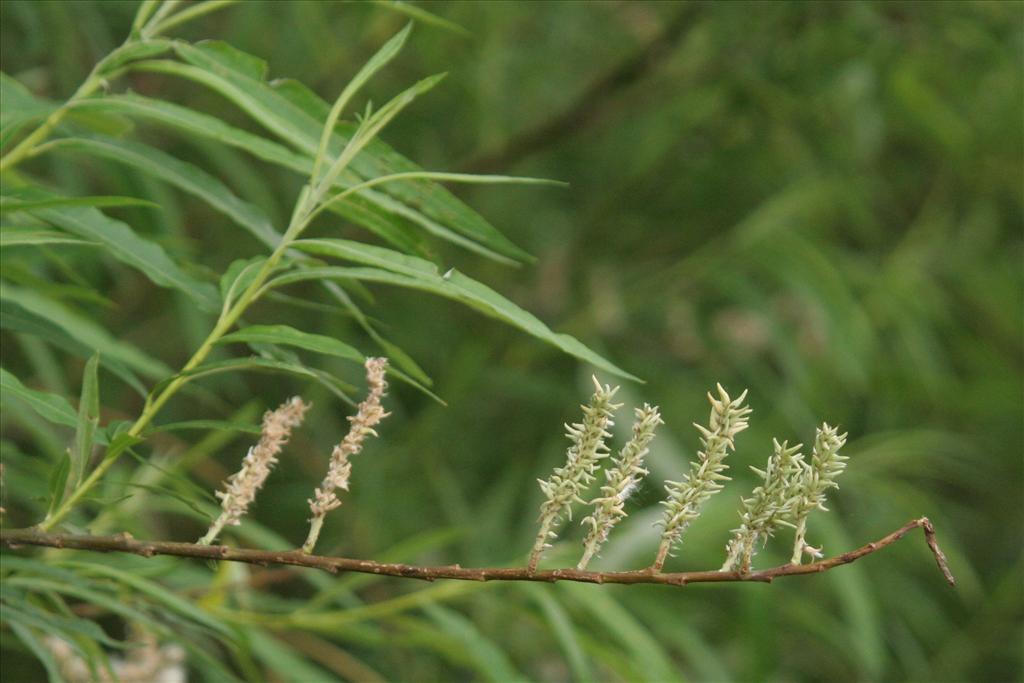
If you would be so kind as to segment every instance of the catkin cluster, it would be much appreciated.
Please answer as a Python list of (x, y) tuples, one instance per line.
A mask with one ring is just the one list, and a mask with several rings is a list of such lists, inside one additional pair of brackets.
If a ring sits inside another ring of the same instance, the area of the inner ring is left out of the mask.
[[(554, 470), (548, 480), (539, 480), (545, 499), (541, 506), (540, 529), (529, 559), (528, 569), (535, 572), (541, 555), (556, 535), (555, 527), (562, 518), (571, 518), (573, 503), (590, 505), (594, 509), (582, 522), (590, 528), (583, 542), (583, 554), (576, 568), (585, 569), (607, 539), (614, 526), (627, 515), (626, 501), (649, 472), (643, 465), (658, 426), (663, 424), (659, 409), (646, 404), (636, 409), (632, 435), (604, 472), (606, 482), (588, 503), (584, 494), (608, 453), (605, 444), (616, 406), (611, 402), (617, 388), (602, 385), (594, 378), (596, 392), (584, 408), (584, 421), (568, 427), (569, 447), (566, 464)], [(844, 469), (847, 458), (838, 453), (847, 437), (825, 423), (818, 431), (810, 461), (800, 453), (801, 446), (773, 440), (774, 450), (763, 469), (751, 468), (762, 480), (749, 497), (741, 499), (740, 524), (727, 546), (727, 558), (721, 570), (749, 573), (755, 550), (782, 526), (795, 528), (793, 564), (799, 564), (804, 553), (818, 555), (820, 551), (807, 545), (805, 538), (807, 517), (813, 509), (823, 509), (827, 490), (838, 486), (835, 480)], [(698, 456), (680, 481), (667, 481), (660, 545), (649, 571), (660, 572), (670, 552), (678, 546), (687, 527), (699, 516), (706, 501), (724, 488), (727, 455), (735, 449), (736, 435), (748, 428), (751, 409), (745, 405), (747, 391), (734, 398), (719, 384), (716, 395), (708, 394), (711, 410), (707, 426), (695, 424), (701, 438)]]
[[(294, 396), (274, 411), (269, 411), (264, 415), (259, 443), (249, 449), (243, 460), (241, 469), (227, 480), (223, 491), (214, 494), (221, 500), (222, 512), (198, 543), (210, 545), (226, 525), (238, 525), (264, 483), (293, 429), (299, 426), (310, 406)], [(378, 435), (374, 428), (390, 414), (383, 409), (382, 400), (386, 393), (387, 385), (385, 378), (388, 363), (386, 358), (370, 358), (365, 361), (368, 392), (364, 401), (359, 404), (356, 415), (348, 417), (350, 424), (348, 432), (333, 449), (326, 476), (309, 501), (312, 514), (310, 532), (302, 548), (312, 553), (327, 513), (341, 505), (336, 490), (348, 490), (352, 456), (360, 452), (367, 437)]]

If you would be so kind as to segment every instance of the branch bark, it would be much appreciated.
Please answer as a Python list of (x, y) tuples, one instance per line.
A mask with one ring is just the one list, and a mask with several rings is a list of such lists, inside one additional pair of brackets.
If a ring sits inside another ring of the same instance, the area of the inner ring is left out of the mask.
[(457, 564), (441, 566), (421, 566), (306, 554), (300, 550), (284, 551), (269, 551), (173, 542), (136, 540), (129, 534), (106, 536), (49, 534), (33, 529), (0, 530), (0, 541), (10, 549), (26, 545), (103, 552), (122, 552), (148, 557), (164, 555), (265, 565), (279, 564), (322, 569), (332, 573), (356, 572), (425, 580), (448, 579), (482, 581), (531, 581), (546, 582), (569, 581), (592, 583), (687, 585), (691, 583), (724, 582), (770, 582), (779, 577), (820, 573), (852, 562), (895, 543), (915, 528), (921, 528), (940, 571), (951, 586), (956, 585), (945, 558), (936, 541), (934, 527), (926, 516), (911, 521), (884, 537), (850, 552), (808, 564), (789, 564), (751, 572), (724, 572), (716, 570), (681, 572), (660, 572), (650, 569), (608, 572), (579, 570), (570, 568), (531, 571), (525, 567), (495, 568), (464, 568)]

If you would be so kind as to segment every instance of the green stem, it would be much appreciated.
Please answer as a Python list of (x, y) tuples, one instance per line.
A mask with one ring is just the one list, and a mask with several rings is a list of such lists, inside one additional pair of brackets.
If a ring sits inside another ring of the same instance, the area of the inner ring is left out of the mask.
[[(199, 366), (207, 357), (221, 337), (230, 330), (250, 305), (256, 301), (262, 293), (262, 287), (277, 265), (290, 244), (307, 225), (311, 211), (308, 192), (303, 192), (291, 223), (281, 242), (264, 264), (259, 272), (231, 309), (221, 316), (214, 328), (173, 380), (152, 400), (147, 402), (142, 412), (127, 433), (133, 437), (139, 437), (161, 409), (191, 378), (185, 374)], [(61, 504), (56, 510), (37, 526), (42, 531), (48, 531), (63, 520), (74, 507), (117, 461), (119, 456), (104, 459)]]
[(119, 51), (131, 43), (130, 38), (122, 47), (117, 49), (97, 64), (86, 79), (69, 99), (57, 109), (50, 114), (43, 123), (0, 159), (0, 173), (11, 169), (19, 163), (33, 154), (38, 144), (44, 141), (64, 118), (72, 106), (83, 98), (89, 96), (98, 89), (105, 79), (99, 75), (104, 64)]
[(302, 547), (302, 551), (307, 554), (312, 554), (314, 550), (325, 519), (325, 515), (319, 515), (312, 518), (309, 532), (307, 538)]
[(805, 543), (806, 525), (807, 517), (803, 516), (799, 520), (797, 524), (794, 542), (794, 549), (790, 564), (797, 565), (801, 564)]

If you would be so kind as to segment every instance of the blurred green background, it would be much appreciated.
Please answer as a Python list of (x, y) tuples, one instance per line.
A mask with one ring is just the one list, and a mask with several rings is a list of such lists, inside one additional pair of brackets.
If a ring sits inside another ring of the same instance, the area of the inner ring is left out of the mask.
[[(931, 517), (960, 585), (946, 587), (922, 539), (915, 536), (846, 568), (768, 585), (616, 586), (437, 583), (350, 577), (319, 582), (279, 581), (247, 594), (247, 611), (334, 609), (334, 621), (268, 627), (275, 644), (320, 674), (354, 680), (1020, 681), (1024, 611), (1024, 399), (1022, 341), (1022, 35), (1024, 4), (1016, 2), (878, 3), (431, 2), (415, 4), (465, 31), (420, 22), (403, 54), (365, 92), (377, 103), (429, 73), (449, 71), (446, 82), (389, 126), (382, 138), (425, 168), (538, 176), (568, 181), (570, 188), (456, 187), (454, 191), (538, 260), (513, 269), (432, 242), (438, 262), (470, 274), (647, 381), (621, 387), (628, 409), (644, 400), (661, 406), (666, 423), (650, 457), (651, 475), (594, 567), (621, 570), (649, 565), (657, 545), (662, 479), (678, 479), (698, 446), (692, 423), (707, 418), (705, 392), (719, 382), (734, 392), (749, 387), (753, 422), (731, 457), (734, 480), (689, 531), (672, 569), (718, 568), (739, 499), (755, 482), (746, 465), (764, 462), (773, 436), (807, 443), (823, 419), (848, 430), (850, 465), (827, 513), (811, 518), (809, 540), (832, 555), (874, 540), (918, 515)], [(426, 295), (378, 288), (370, 314), (433, 378), (446, 408), (399, 384), (390, 393), (394, 415), (355, 465), (352, 490), (325, 528), (320, 549), (345, 556), (470, 565), (521, 564), (532, 541), (542, 478), (564, 458), (563, 422), (576, 421), (592, 369), (502, 324)], [(364, 61), (409, 18), (382, 3), (306, 2), (244, 2), (177, 31), (186, 39), (218, 38), (269, 61), (271, 77), (297, 78), (331, 100)], [(306, 500), (349, 409), (321, 390), (292, 379), (256, 376), (207, 382), (220, 399), (219, 415), (199, 414), (188, 399), (172, 403), (165, 420), (257, 414), (296, 392), (315, 401), (315, 413), (290, 447), (296, 461), (281, 465), (233, 542), (260, 546), (273, 533), (297, 546), (305, 535)], [(4, 2), (2, 11), (2, 69), (43, 97), (66, 99), (95, 62), (126, 36), (135, 2)], [(141, 232), (191, 254), (214, 272), (262, 247), (191, 197), (117, 166), (53, 155), (31, 167), (69, 189), (151, 197), (164, 211), (123, 210)], [(130, 271), (80, 265), (117, 306), (80, 302), (91, 316), (175, 367), (208, 331), (210, 321), (166, 290), (155, 291)], [(224, 147), (141, 126), (131, 134), (206, 168), (283, 225), (302, 179)], [(82, 363), (5, 332), (3, 365), (27, 383), (76, 397)], [(145, 537), (190, 541), (205, 528), (178, 499), (152, 492), (109, 524)], [(235, 467), (249, 437), (200, 436), (157, 443), (154, 455), (189, 453), (193, 480), (210, 490)], [(257, 129), (220, 98), (179, 81), (142, 74), (126, 85)], [(275, 303), (252, 313), (254, 322), (281, 322), (371, 346), (347, 319)], [(204, 586), (214, 569), (198, 563), (120, 559), (173, 587)], [(111, 418), (137, 415), (140, 398), (111, 380), (102, 394)], [(574, 563), (583, 529), (573, 523), (546, 564)], [(38, 673), (25, 654), (13, 653), (3, 667), (17, 681)], [(763, 567), (787, 558), (785, 533), (754, 561)], [(9, 439), (27, 452), (45, 437), (15, 428)], [(341, 223), (321, 232), (375, 239)], [(250, 571), (236, 566), (217, 575), (222, 582)], [(270, 679), (307, 681), (308, 670)]]

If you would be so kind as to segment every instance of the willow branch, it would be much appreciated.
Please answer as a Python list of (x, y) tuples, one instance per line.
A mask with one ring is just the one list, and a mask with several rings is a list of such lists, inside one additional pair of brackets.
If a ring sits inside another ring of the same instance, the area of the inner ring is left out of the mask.
[(11, 549), (26, 545), (103, 552), (122, 552), (148, 557), (163, 555), (249, 563), (266, 566), (279, 564), (322, 569), (332, 573), (355, 572), (425, 580), (448, 579), (482, 581), (531, 581), (546, 582), (569, 581), (592, 583), (685, 585), (692, 583), (723, 582), (770, 582), (779, 577), (820, 573), (860, 559), (894, 543), (916, 528), (921, 528), (940, 571), (951, 586), (956, 582), (936, 541), (934, 527), (925, 516), (911, 521), (879, 540), (834, 557), (803, 565), (786, 565), (750, 572), (724, 572), (716, 570), (683, 572), (658, 572), (648, 569), (629, 571), (588, 571), (569, 568), (531, 571), (527, 568), (464, 568), (459, 565), (421, 566), (306, 554), (300, 550), (270, 551), (188, 543), (136, 540), (129, 534), (105, 536), (49, 534), (32, 529), (0, 530), (0, 542)]

